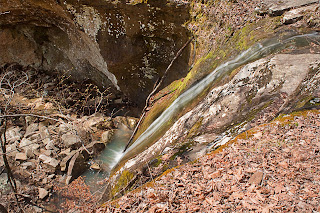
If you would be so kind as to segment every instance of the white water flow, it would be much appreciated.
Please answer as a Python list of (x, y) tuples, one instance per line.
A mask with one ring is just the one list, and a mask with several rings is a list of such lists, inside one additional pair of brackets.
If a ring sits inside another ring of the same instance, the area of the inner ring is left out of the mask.
[(310, 33), (312, 34), (296, 35), (282, 40), (276, 39), (270, 39), (262, 43), (258, 43), (240, 54), (232, 60), (229, 61), (220, 65), (207, 76), (199, 82), (184, 92), (149, 126), (127, 150), (123, 154), (120, 161), (125, 161), (136, 155), (157, 140), (160, 135), (169, 128), (167, 124), (170, 120), (175, 120), (180, 113), (198, 96), (214, 82), (219, 77), (243, 65), (268, 55), (276, 51), (279, 51), (291, 45), (297, 47), (308, 46), (312, 39), (319, 39), (319, 33)]
[(105, 148), (101, 154), (92, 162), (99, 165), (101, 169), (99, 171), (91, 169), (88, 169), (82, 176), (92, 192), (100, 191), (102, 194), (103, 185), (98, 184), (108, 176), (111, 170), (118, 162), (122, 158), (124, 148), (132, 133), (132, 131), (122, 125), (115, 133), (111, 142), (107, 144)]

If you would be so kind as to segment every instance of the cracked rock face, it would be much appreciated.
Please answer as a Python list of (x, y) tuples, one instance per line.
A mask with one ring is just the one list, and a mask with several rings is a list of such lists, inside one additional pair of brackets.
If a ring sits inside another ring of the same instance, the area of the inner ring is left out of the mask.
[(188, 141), (189, 130), (201, 119), (201, 125), (199, 129), (199, 134), (194, 134), (194, 140), (193, 149), (196, 150), (197, 145), (208, 144), (219, 138), (216, 144), (222, 145), (229, 141), (234, 135), (246, 129), (271, 120), (279, 113), (298, 108), (302, 101), (306, 101), (304, 97), (309, 97), (318, 98), (320, 94), (320, 54), (315, 54), (306, 53), (304, 54), (279, 54), (261, 59), (246, 65), (239, 69), (232, 79), (228, 82), (220, 86), (213, 88), (203, 100), (195, 107), (176, 121), (172, 127), (157, 141), (147, 149), (125, 163), (121, 168), (110, 180), (115, 182), (117, 178), (124, 171), (135, 171), (160, 154), (172, 149)]
[[(54, 0), (42, 1), (30, 0), (22, 1), (14, 0), (12, 1), (0, 1), (0, 46), (1, 50), (0, 57), (0, 66), (9, 63), (15, 63), (49, 71), (55, 70), (69, 74), (76, 80), (93, 82), (102, 87), (106, 88), (111, 87), (114, 93), (128, 97), (134, 102), (141, 105), (157, 80), (161, 76), (176, 53), (188, 39), (188, 32), (182, 25), (189, 17), (187, 5), (181, 4), (169, 3), (165, 0), (152, 3), (121, 3), (113, 1), (81, 1), (69, 0), (58, 3)], [(187, 73), (189, 50), (187, 49), (177, 61), (168, 76), (166, 84), (183, 76)]]

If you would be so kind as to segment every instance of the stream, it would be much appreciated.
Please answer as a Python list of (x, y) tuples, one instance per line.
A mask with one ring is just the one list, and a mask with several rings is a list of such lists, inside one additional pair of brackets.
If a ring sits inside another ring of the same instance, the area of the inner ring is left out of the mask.
[(100, 172), (89, 170), (83, 174), (86, 182), (93, 192), (97, 190), (102, 186), (96, 183), (106, 178), (109, 175), (113, 168), (138, 154), (153, 143), (171, 127), (166, 124), (171, 120), (176, 121), (180, 113), (191, 104), (193, 100), (205, 90), (213, 86), (214, 81), (222, 75), (225, 75), (229, 73), (233, 70), (243, 65), (289, 47), (301, 47), (308, 46), (311, 40), (315, 40), (320, 41), (320, 37), (319, 33), (309, 33), (311, 34), (295, 35), (288, 36), (283, 39), (275, 38), (269, 39), (254, 45), (231, 60), (224, 63), (219, 66), (203, 79), (184, 92), (149, 126), (145, 132), (141, 134), (135, 142), (124, 152), (123, 151), (131, 133), (128, 129), (122, 128), (117, 130), (113, 139), (95, 161), (100, 162), (104, 172)]

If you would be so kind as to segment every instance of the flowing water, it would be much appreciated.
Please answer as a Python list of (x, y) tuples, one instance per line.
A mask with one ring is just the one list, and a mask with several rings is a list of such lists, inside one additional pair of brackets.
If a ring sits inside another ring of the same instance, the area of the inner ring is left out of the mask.
[(277, 51), (283, 50), (288, 47), (299, 47), (308, 46), (312, 40), (317, 40), (319, 43), (320, 37), (319, 33), (310, 33), (312, 34), (296, 35), (281, 40), (276, 38), (270, 39), (260, 43), (258, 43), (240, 54), (232, 60), (229, 61), (220, 65), (207, 76), (182, 94), (154, 121), (124, 153), (120, 161), (121, 162), (125, 161), (136, 155), (162, 135), (170, 128), (167, 124), (169, 120), (176, 120), (180, 112), (184, 110), (184, 108), (191, 104), (194, 99), (198, 96), (206, 89), (211, 86), (214, 81), (222, 75), (224, 75), (241, 66), (248, 63), (266, 56)]
[[(130, 134), (127, 129), (127, 132), (122, 129), (117, 132), (114, 139), (106, 148), (97, 160), (103, 162), (102, 164), (106, 165), (105, 172), (101, 172), (87, 171), (84, 175), (88, 184), (91, 185), (96, 185), (96, 182), (106, 177), (114, 166), (131, 158), (141, 152), (169, 129), (168, 122), (178, 119), (179, 113), (183, 111), (185, 107), (189, 106), (195, 98), (212, 85), (216, 79), (231, 72), (233, 70), (243, 65), (289, 47), (299, 47), (308, 46), (312, 40), (320, 41), (319, 33), (311, 33), (313, 34), (296, 35), (281, 39), (275, 38), (267, 40), (261, 43), (258, 43), (247, 50), (243, 52), (233, 59), (220, 65), (207, 76), (182, 94), (149, 126), (145, 132), (141, 134), (137, 140), (124, 152), (123, 151)], [(96, 186), (92, 188), (97, 188)]]
[(118, 162), (122, 156), (124, 148), (131, 135), (132, 131), (125, 127), (126, 126), (121, 126), (115, 133), (110, 143), (108, 143), (104, 150), (92, 163), (99, 164), (100, 170), (96, 170), (90, 169), (85, 172), (82, 176), (92, 192), (101, 191), (102, 193), (103, 183), (104, 179), (109, 176), (111, 170)]

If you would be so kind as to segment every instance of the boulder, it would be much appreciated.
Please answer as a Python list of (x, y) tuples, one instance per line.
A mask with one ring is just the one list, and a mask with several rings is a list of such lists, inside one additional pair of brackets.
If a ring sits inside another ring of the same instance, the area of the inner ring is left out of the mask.
[(61, 171), (64, 171), (62, 172), (66, 171), (68, 164), (71, 159), (77, 152), (77, 150), (72, 150), (74, 151), (69, 152), (66, 157), (65, 157), (61, 160), (60, 165)]
[[(110, 88), (114, 94), (121, 92), (142, 107), (145, 99), (152, 89), (157, 78), (163, 75), (166, 67), (170, 62), (173, 53), (177, 52), (188, 39), (189, 33), (184, 24), (190, 17), (188, 4), (177, 1), (153, 1), (149, 2), (141, 1), (107, 1), (103, 0), (93, 1), (65, 1), (49, 0), (45, 1), (31, 0), (23, 1), (1, 1), (0, 11), (1, 17), (0, 24), (1, 28), (0, 33), (1, 40), (0, 45), (0, 64), (13, 63), (18, 63), (22, 65), (45, 70), (49, 72), (55, 70), (62, 73), (67, 70), (73, 80), (81, 81), (89, 80), (102, 88)], [(188, 68), (189, 54), (181, 54), (165, 79), (170, 82), (186, 75)], [(127, 101), (123, 98), (115, 103), (122, 104)]]
[(78, 152), (71, 158), (70, 163), (69, 162), (67, 176), (72, 178), (67, 178), (66, 183), (67, 184), (69, 184), (72, 180), (76, 178), (81, 174), (88, 168), (88, 164), (85, 159), (83, 155)]
[(136, 126), (139, 119), (137, 118), (131, 117), (127, 117), (127, 123), (130, 130), (134, 130), (134, 129)]
[(87, 144), (86, 149), (95, 154), (97, 154), (101, 152), (105, 147), (105, 143), (97, 141), (95, 141), (91, 142), (88, 146)]
[(65, 133), (67, 134), (62, 135), (61, 139), (65, 147), (69, 148), (70, 147), (74, 149), (76, 149), (80, 147), (81, 145), (81, 141), (80, 137), (74, 134), (70, 133)]
[(105, 143), (106, 144), (110, 142), (114, 133), (114, 131), (112, 130), (108, 130), (104, 132), (103, 132), (101, 136), (101, 142)]

